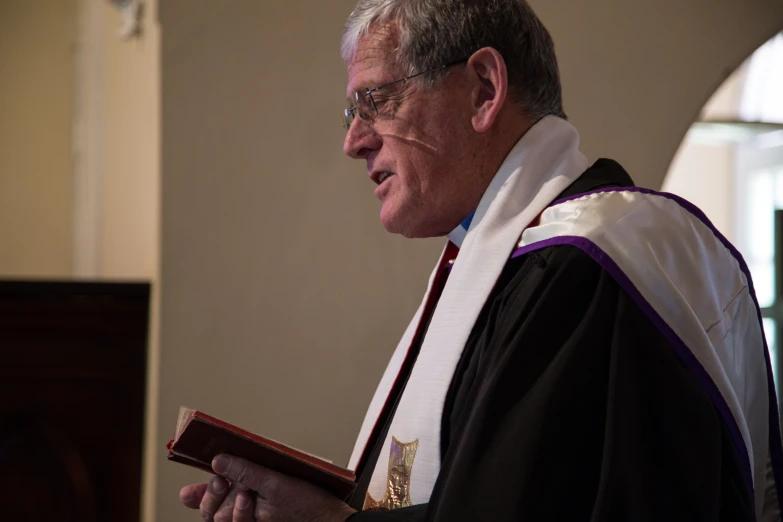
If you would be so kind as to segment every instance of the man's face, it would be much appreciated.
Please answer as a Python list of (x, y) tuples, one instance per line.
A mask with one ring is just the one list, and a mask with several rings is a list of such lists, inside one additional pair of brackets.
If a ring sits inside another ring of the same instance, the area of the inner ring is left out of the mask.
[[(402, 82), (373, 93), (379, 114), (367, 122), (356, 116), (344, 141), (344, 152), (352, 158), (365, 160), (368, 173), (376, 185), (375, 194), (382, 204), (380, 215), (381, 223), (387, 231), (411, 237), (429, 237), (447, 234), (470, 213), (480, 197), (471, 183), (472, 158), (469, 89), (464, 80), (464, 66), (456, 65), (442, 83), (430, 88), (415, 81)], [(362, 96), (368, 90), (405, 77), (405, 73), (395, 60), (394, 49), (397, 44), (396, 31), (393, 26), (381, 26), (376, 28), (360, 41), (356, 55), (348, 65), (348, 98), (353, 101), (356, 91)]]

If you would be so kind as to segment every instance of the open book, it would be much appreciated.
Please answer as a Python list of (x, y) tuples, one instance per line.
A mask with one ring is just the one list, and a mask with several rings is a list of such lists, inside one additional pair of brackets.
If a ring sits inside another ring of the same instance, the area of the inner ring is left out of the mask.
[(344, 500), (351, 494), (356, 485), (356, 477), (352, 471), (337, 466), (328, 461), (269, 439), (251, 433), (193, 409), (181, 406), (174, 439), (168, 443), (168, 459), (193, 466), (212, 473), (211, 463), (213, 458), (219, 454), (224, 453), (243, 458), (270, 469), (307, 481), (324, 489)]

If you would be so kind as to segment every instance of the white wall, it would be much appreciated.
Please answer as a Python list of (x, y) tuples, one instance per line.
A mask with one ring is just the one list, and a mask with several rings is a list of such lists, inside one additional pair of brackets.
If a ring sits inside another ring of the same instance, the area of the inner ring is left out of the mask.
[(72, 264), (72, 186), (73, 182), (72, 129), (74, 106), (74, 68), (73, 53), (76, 31), (76, 0), (49, 2), (22, 0), (3, 0), (0, 4), (0, 277), (39, 278), (59, 278), (70, 276)]
[(672, 168), (661, 190), (679, 195), (691, 202), (701, 209), (713, 223), (730, 241), (734, 242), (733, 191), (733, 176), (734, 148), (730, 145), (718, 145), (699, 143), (686, 138), (672, 163)]
[[(692, 132), (685, 136), (671, 165), (662, 186), (662, 190), (679, 195), (692, 202), (706, 214), (717, 228), (733, 243), (737, 240), (735, 226), (735, 145), (731, 142), (702, 139)], [(735, 121), (739, 119), (738, 113), (745, 75), (745, 67), (739, 67), (714, 94), (702, 110), (699, 119), (705, 121)]]

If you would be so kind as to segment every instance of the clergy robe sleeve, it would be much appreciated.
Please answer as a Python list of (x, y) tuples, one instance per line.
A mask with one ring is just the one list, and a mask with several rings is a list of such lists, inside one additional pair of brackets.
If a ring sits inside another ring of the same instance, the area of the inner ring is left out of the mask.
[(399, 511), (356, 513), (349, 522), (419, 521), (457, 522), (464, 521), (725, 521), (737, 522), (754, 519), (750, 495), (743, 481), (734, 444), (713, 404), (656, 328), (608, 273), (576, 247), (558, 246), (527, 254), (506, 285), (489, 300), (466, 347), (444, 406), (441, 472), (428, 504)]

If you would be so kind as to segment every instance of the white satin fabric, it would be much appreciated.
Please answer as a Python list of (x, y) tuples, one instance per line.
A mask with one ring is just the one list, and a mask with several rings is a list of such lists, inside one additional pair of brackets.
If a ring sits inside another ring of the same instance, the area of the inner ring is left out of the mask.
[(697, 217), (676, 198), (647, 191), (617, 189), (598, 192), (552, 206), (542, 213), (540, 225), (524, 231), (520, 246), (530, 248), (569, 237), (586, 238), (617, 265), (644, 299), (692, 353), (718, 389), (738, 427), (749, 458), (758, 520), (781, 520), (770, 456), (770, 401), (768, 377), (763, 330), (747, 276), (741, 268), (741, 262), (708, 224)]

